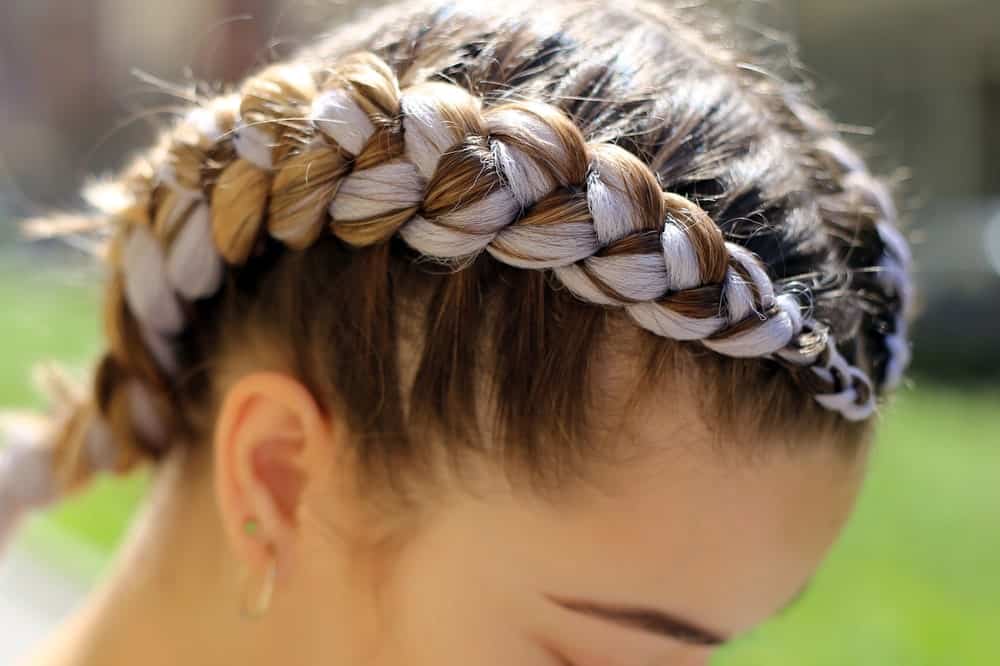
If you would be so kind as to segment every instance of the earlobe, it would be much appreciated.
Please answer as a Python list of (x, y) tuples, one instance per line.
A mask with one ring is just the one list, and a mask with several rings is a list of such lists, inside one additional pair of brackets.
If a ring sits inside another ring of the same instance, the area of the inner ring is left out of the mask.
[[(306, 460), (325, 447), (327, 427), (316, 401), (306, 388), (292, 377), (280, 373), (258, 372), (246, 375), (235, 382), (225, 395), (220, 407), (214, 435), (215, 487), (225, 529), (238, 554), (254, 566), (263, 565), (272, 554), (269, 549), (290, 555), (297, 539), (303, 492), (310, 480)], [(251, 538), (245, 529), (248, 520), (254, 521), (255, 531)]]

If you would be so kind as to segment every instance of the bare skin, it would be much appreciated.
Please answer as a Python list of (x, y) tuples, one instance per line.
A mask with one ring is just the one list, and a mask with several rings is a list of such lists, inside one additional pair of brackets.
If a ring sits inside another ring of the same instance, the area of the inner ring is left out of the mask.
[[(302, 386), (283, 373), (246, 373), (226, 392), (212, 444), (174, 452), (159, 472), (155, 490), (117, 562), (98, 591), (30, 663), (45, 666), (198, 664), (376, 666), (688, 666), (706, 664), (717, 643), (740, 635), (779, 611), (803, 590), (848, 518), (864, 475), (866, 451), (850, 459), (823, 441), (791, 454), (777, 442), (764, 444), (772, 452), (754, 461), (718, 453), (705, 443), (716, 436), (695, 414), (694, 407), (676, 398), (668, 411), (651, 404), (630, 434), (652, 453), (608, 472), (607, 484), (576, 488), (556, 501), (517, 491), (484, 468), (477, 494), (447, 489), (423, 510), (400, 521), (406, 532), (379, 523), (352, 487), (346, 434), (334, 418), (325, 417)], [(273, 552), (279, 571), (272, 606), (262, 619), (246, 620), (240, 613), (242, 599), (266, 573)], [(247, 516), (258, 518), (259, 528), (252, 537), (242, 530)], [(664, 616), (632, 612), (637, 607), (660, 611)], [(373, 544), (390, 533), (396, 536), (377, 548)]]

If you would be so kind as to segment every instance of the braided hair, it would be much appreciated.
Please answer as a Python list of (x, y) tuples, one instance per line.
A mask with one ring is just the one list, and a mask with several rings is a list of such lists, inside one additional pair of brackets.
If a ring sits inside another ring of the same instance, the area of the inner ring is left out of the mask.
[[(210, 393), (209, 359), (255, 307), (289, 327), (309, 328), (323, 298), (342, 299), (342, 320), (317, 335), (335, 349), (324, 362), (300, 352), (297, 368), (320, 396), (347, 402), (362, 431), (380, 427), (384, 437), (365, 445), (365, 455), (388, 465), (389, 433), (414, 453), (399, 408), (399, 370), (379, 352), (394, 347), (401, 328), (390, 312), (411, 279), (433, 282), (427, 304), (426, 346), (414, 379), (414, 403), (442, 420), (473, 383), (456, 369), (471, 360), (486, 325), (448, 310), (486, 308), (486, 280), (505, 281), (506, 326), (496, 330), (496, 378), (527, 389), (500, 406), (509, 420), (556, 417), (557, 427), (575, 428), (569, 391), (588, 367), (574, 359), (564, 395), (540, 401), (563, 359), (591, 353), (551, 322), (560, 317), (597, 338), (600, 313), (620, 312), (647, 335), (647, 344), (692, 351), (697, 365), (716, 363), (757, 373), (782, 415), (821, 411), (841, 423), (867, 423), (882, 397), (899, 383), (909, 359), (906, 325), (912, 306), (908, 253), (891, 193), (798, 88), (763, 77), (750, 80), (732, 53), (707, 45), (684, 18), (647, 7), (592, 16), (567, 2), (559, 28), (524, 15), (494, 16), (447, 5), (384, 22), (362, 40), (343, 32), (292, 60), (270, 65), (233, 92), (205, 100), (170, 128), (150, 153), (135, 161), (97, 200), (107, 237), (106, 352), (97, 365), (91, 390), (66, 400), (48, 423), (8, 419), (11, 441), (0, 457), (0, 513), (9, 524), (19, 509), (45, 503), (82, 484), (97, 470), (126, 471), (144, 459), (158, 459), (179, 439), (198, 436), (192, 405)], [(314, 297), (275, 286), (290, 272), (338, 275)], [(328, 390), (314, 376), (318, 364), (355, 383)], [(550, 365), (518, 369), (533, 353)], [(607, 22), (608, 43), (597, 40), (597, 20)], [(650, 39), (660, 51), (650, 60)], [(415, 277), (420, 266), (434, 277)]]

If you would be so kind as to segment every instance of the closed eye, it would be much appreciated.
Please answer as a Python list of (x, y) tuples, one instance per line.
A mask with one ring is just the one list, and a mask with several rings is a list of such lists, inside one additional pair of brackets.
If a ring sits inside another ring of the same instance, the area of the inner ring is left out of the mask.
[(591, 601), (573, 600), (547, 595), (552, 602), (570, 611), (598, 618), (616, 624), (630, 627), (692, 645), (714, 647), (722, 646), (728, 639), (718, 632), (714, 632), (672, 615), (658, 610), (614, 604), (605, 604)]

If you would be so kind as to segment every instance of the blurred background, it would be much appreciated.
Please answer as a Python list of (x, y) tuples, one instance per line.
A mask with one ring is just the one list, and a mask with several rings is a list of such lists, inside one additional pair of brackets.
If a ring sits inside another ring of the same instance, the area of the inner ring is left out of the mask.
[[(934, 314), (916, 325), (916, 363), (911, 383), (888, 413), (867, 486), (855, 516), (803, 604), (763, 627), (717, 659), (720, 666), (1000, 665), (1000, 646), (994, 638), (1000, 619), (1000, 16), (996, 0), (776, 0), (727, 3), (742, 21), (757, 21), (798, 37), (801, 58), (817, 81), (820, 99), (864, 145), (875, 168), (886, 172), (904, 166), (908, 236), (914, 244), (925, 308)], [(179, 0), (139, 3), (128, 0), (0, 0), (0, 385), (0, 404), (36, 405), (28, 380), (32, 364), (51, 358), (84, 367), (98, 348), (96, 277), (80, 248), (19, 240), (15, 219), (80, 204), (76, 194), (85, 177), (119, 167), (130, 152), (144, 146), (184, 103), (163, 91), (163, 81), (182, 92), (195, 81), (228, 82), (288, 51), (335, 20), (358, 13), (354, 3), (247, 0)], [(127, 480), (102, 480), (83, 496), (31, 520), (0, 568), (0, 663), (8, 663), (73, 608), (104, 567), (147, 483), (141, 474)]]

